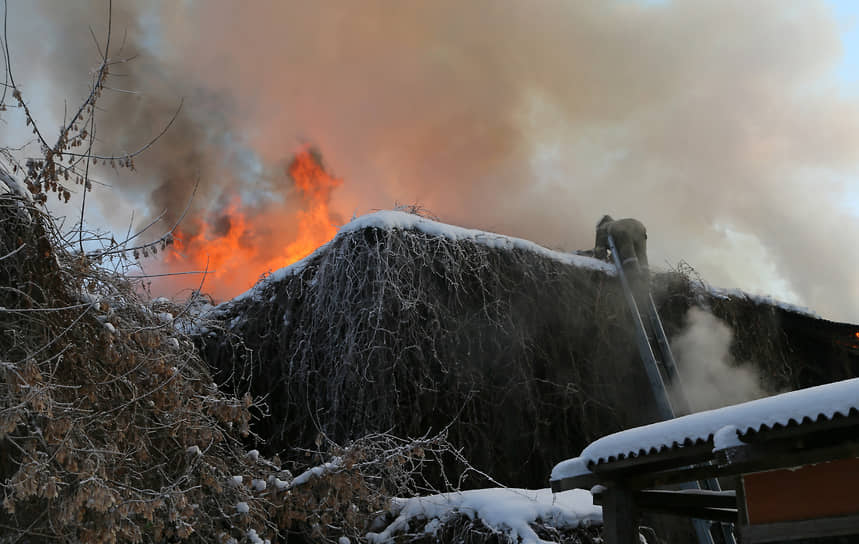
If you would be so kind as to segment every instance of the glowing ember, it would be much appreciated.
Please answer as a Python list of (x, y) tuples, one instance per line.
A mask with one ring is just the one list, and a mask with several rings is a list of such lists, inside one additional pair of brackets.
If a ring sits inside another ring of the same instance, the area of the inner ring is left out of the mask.
[[(291, 212), (281, 209), (246, 207), (239, 198), (204, 220), (198, 219), (174, 232), (174, 250), (164, 258), (171, 272), (209, 269), (202, 289), (218, 300), (229, 298), (247, 290), (265, 273), (284, 267), (306, 256), (333, 237), (338, 231), (329, 208), (331, 194), (343, 181), (329, 175), (322, 166), (318, 154), (310, 149), (304, 149), (296, 153), (286, 170), (302, 201), (300, 209)], [(186, 278), (171, 281), (171, 286), (196, 287)]]

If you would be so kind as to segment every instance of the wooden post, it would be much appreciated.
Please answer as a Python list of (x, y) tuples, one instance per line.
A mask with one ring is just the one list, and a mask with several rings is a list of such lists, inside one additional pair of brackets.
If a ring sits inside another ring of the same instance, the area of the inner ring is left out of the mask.
[(611, 486), (602, 493), (601, 501), (603, 510), (603, 537), (606, 544), (640, 544), (638, 526), (639, 513), (634, 501), (632, 491), (619, 487)]

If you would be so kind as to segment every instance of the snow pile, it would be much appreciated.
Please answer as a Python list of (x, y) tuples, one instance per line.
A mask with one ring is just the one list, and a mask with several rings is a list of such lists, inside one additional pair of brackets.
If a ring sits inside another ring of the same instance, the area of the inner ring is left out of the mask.
[(713, 436), (714, 451), (719, 451), (735, 447), (743, 446), (743, 442), (739, 439), (739, 431), (735, 425), (725, 425), (717, 431)]
[(396, 535), (406, 531), (414, 531), (416, 526), (423, 525), (422, 532), (435, 536), (443, 524), (455, 517), (463, 515), (472, 520), (478, 520), (492, 531), (505, 537), (511, 542), (533, 544), (549, 542), (539, 537), (531, 525), (538, 523), (560, 530), (573, 529), (602, 523), (602, 508), (594, 505), (592, 496), (588, 491), (576, 489), (554, 494), (548, 489), (532, 490), (508, 488), (492, 488), (450, 493), (414, 498), (393, 500), (393, 509), (397, 516), (381, 533), (369, 533), (365, 536), (372, 543), (379, 544), (393, 542)]
[(263, 539), (258, 535), (257, 531), (253, 529), (249, 529), (246, 534), (251, 544), (269, 544), (271, 540), (267, 539)]

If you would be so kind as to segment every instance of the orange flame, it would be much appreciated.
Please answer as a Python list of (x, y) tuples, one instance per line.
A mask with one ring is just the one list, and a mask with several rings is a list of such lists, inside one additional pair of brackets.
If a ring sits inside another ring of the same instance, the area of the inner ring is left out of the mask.
[[(293, 213), (267, 208), (247, 208), (238, 197), (214, 216), (205, 221), (198, 219), (186, 228), (180, 227), (174, 234), (174, 250), (166, 256), (164, 261), (172, 272), (209, 269), (202, 290), (218, 300), (230, 298), (250, 288), (263, 274), (289, 265), (305, 257), (334, 236), (338, 232), (329, 207), (332, 191), (342, 184), (342, 180), (333, 177), (324, 170), (319, 155), (308, 148), (297, 152), (286, 169), (302, 201), (301, 209)], [(197, 287), (180, 278), (170, 282), (172, 287)]]

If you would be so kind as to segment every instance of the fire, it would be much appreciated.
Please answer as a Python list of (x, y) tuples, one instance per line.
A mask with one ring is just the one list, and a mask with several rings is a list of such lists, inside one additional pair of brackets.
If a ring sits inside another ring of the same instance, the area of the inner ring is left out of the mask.
[(306, 256), (323, 243), (331, 239), (337, 233), (337, 228), (332, 222), (329, 207), (330, 196), (334, 189), (342, 184), (342, 180), (332, 177), (325, 171), (317, 154), (310, 149), (305, 149), (294, 157), (287, 170), (290, 177), (309, 203), (308, 209), (298, 211), (298, 220), (299, 236), (284, 249), (282, 262), (290, 264)]
[[(334, 236), (338, 230), (329, 206), (332, 192), (343, 182), (324, 171), (319, 154), (307, 148), (297, 152), (287, 167), (287, 172), (301, 201), (299, 209), (291, 212), (269, 206), (258, 207), (245, 206), (238, 196), (226, 206), (204, 219), (198, 218), (179, 228), (174, 234), (174, 250), (163, 259), (171, 272), (200, 271), (208, 269), (202, 289), (218, 300), (230, 298), (247, 290), (265, 273), (287, 266), (305, 257)], [(170, 282), (172, 287), (198, 287), (185, 277), (180, 276)]]

